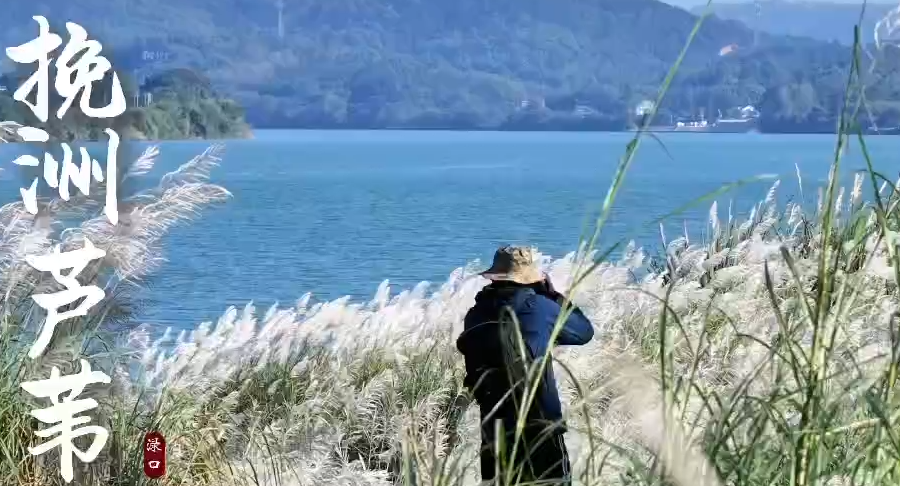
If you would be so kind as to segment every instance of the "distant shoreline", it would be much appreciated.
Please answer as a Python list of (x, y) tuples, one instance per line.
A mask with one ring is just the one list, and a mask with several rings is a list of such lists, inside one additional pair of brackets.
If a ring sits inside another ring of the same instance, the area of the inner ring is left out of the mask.
[[(247, 140), (254, 138), (254, 130), (258, 130), (246, 125), (241, 131), (239, 135), (228, 137), (179, 137), (155, 139), (149, 138), (143, 133), (139, 131), (129, 127), (128, 132), (120, 134), (123, 141), (133, 141), (149, 143), (172, 142), (197, 141), (206, 141)], [(61, 142), (70, 143), (74, 142), (91, 143), (105, 142), (105, 139), (87, 138), (76, 138), (71, 140), (62, 140), (56, 139), (57, 142)], [(11, 144), (20, 143), (26, 142), (11, 142)]]
[[(255, 138), (253, 133), (256, 129), (246, 124), (240, 131), (238, 135), (231, 137), (188, 137), (184, 138), (180, 137), (171, 138), (153, 139), (147, 137), (141, 132), (134, 130), (125, 137), (128, 140), (152, 143), (156, 142), (179, 141), (208, 141), (231, 140), (246, 140)], [(90, 141), (95, 142), (100, 140), (79, 140), (82, 141)]]
[[(588, 129), (530, 128), (499, 128), (495, 127), (487, 128), (474, 127), (470, 128), (422, 127), (339, 127), (329, 126), (319, 127), (301, 126), (293, 127), (271, 126), (251, 126), (251, 131), (275, 130), (288, 131), (292, 130), (305, 131), (373, 131), (400, 132), (407, 131), (411, 132), (418, 131), (441, 132), (459, 132), (536, 133), (636, 133), (636, 131), (630, 130)], [(812, 130), (800, 131), (765, 131), (761, 130), (742, 132), (660, 131), (648, 130), (644, 133), (656, 133), (702, 135), (753, 135), (757, 134), (774, 135), (838, 135), (837, 131)], [(898, 135), (898, 133), (887, 133), (865, 132), (865, 136), (881, 136)]]
[[(183, 138), (150, 139), (145, 137), (131, 135), (127, 137), (122, 137), (122, 142), (160, 143), (165, 142), (188, 142), (192, 141), (201, 142), (220, 142), (242, 140), (252, 140), (254, 137), (251, 129), (250, 133), (237, 137), (227, 137), (205, 138), (201, 137)], [(106, 140), (83, 138), (77, 138), (70, 140), (62, 140), (56, 139), (55, 143), (65, 143), (69, 144), (76, 143), (99, 143), (106, 142)], [(9, 141), (2, 144), (14, 146), (20, 144), (27, 144), (30, 142), (14, 141)], [(49, 142), (55, 142), (52, 137)]]
[[(214, 137), (208, 138), (200, 137), (178, 138), (151, 139), (139, 133), (123, 136), (123, 140), (147, 143), (176, 142), (217, 142), (245, 140), (251, 140), (256, 138), (254, 133), (261, 131), (358, 132), (414, 132), (483, 133), (609, 133), (634, 134), (638, 132), (631, 130), (594, 130), (584, 129), (578, 130), (566, 129), (512, 129), (480, 128), (462, 129), (401, 127), (403, 128), (358, 128), (344, 127), (340, 128), (330, 127), (254, 127), (250, 126), (240, 136), (228, 137)], [(649, 130), (643, 133), (651, 134), (699, 135), (715, 136), (758, 135), (837, 135), (837, 132), (814, 131), (768, 132), (759, 131), (751, 132), (708, 132), (686, 131), (657, 131)], [(867, 136), (883, 136), (898, 135), (898, 133), (879, 133), (872, 132), (863, 134)], [(103, 140), (91, 139), (75, 139), (74, 142), (100, 142)]]

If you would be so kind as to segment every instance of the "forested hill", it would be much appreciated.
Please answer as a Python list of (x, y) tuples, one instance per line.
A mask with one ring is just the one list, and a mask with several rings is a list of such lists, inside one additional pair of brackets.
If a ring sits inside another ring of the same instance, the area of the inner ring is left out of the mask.
[[(897, 6), (897, 2), (868, 2), (863, 12), (862, 1), (851, 3), (833, 3), (826, 1), (808, 1), (764, 0), (759, 2), (747, 0), (743, 2), (731, 3), (713, 3), (713, 12), (720, 18), (740, 21), (750, 27), (757, 27), (761, 30), (772, 34), (802, 36), (827, 41), (838, 41), (848, 45), (852, 44), (854, 37), (854, 28), (862, 15), (861, 34), (864, 42), (874, 41), (874, 31), (876, 23)], [(692, 9), (695, 13), (703, 12), (706, 6)]]
[[(278, 34), (277, 0), (33, 0), (5, 5), (0, 27), (5, 45), (19, 44), (36, 34), (37, 25), (30, 17), (40, 13), (58, 24), (75, 20), (115, 50), (118, 68), (155, 70), (178, 66), (195, 68), (209, 77), (221, 91), (239, 100), (255, 126), (337, 127), (568, 128), (624, 128), (632, 106), (654, 94), (697, 20), (690, 12), (651, 0), (283, 0), (283, 35)], [(708, 114), (749, 103), (765, 104), (782, 127), (827, 126), (835, 111), (834, 97), (843, 92), (849, 49), (840, 45), (763, 35), (753, 48), (753, 32), (738, 22), (710, 18), (697, 36), (663, 115), (690, 113), (702, 109)], [(719, 56), (725, 46), (737, 46), (729, 55)], [(793, 104), (795, 91), (803, 102)]]

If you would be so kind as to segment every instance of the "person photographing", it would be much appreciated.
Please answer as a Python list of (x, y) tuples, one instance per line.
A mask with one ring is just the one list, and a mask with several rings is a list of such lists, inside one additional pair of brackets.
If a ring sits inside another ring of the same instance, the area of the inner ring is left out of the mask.
[[(482, 480), (489, 481), (502, 479), (505, 474), (512, 473), (517, 483), (569, 485), (571, 481), (570, 463), (564, 439), (566, 428), (552, 366), (548, 362), (537, 382), (526, 383), (526, 371), (535, 360), (541, 359), (553, 345), (584, 345), (593, 338), (594, 330), (591, 323), (581, 310), (567, 303), (566, 297), (555, 289), (548, 275), (541, 272), (532, 249), (524, 247), (506, 246), (497, 249), (490, 268), (480, 274), (491, 282), (476, 295), (474, 305), (465, 316), (463, 331), (457, 340), (457, 347), (465, 359), (466, 375), (464, 383), (480, 407), (482, 450), (480, 456)], [(511, 457), (520, 408), (534, 385), (537, 389), (532, 405), (525, 411), (525, 426), (516, 447), (515, 457)], [(550, 343), (551, 333), (565, 306), (571, 311), (557, 336), (555, 343)]]

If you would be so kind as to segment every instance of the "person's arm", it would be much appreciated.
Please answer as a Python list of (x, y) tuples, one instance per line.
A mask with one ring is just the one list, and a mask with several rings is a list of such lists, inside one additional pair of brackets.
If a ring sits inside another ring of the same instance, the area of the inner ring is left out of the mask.
[[(593, 338), (594, 332), (594, 328), (590, 321), (579, 308), (569, 303), (569, 315), (558, 335), (556, 343), (560, 345), (583, 345), (589, 342)], [(552, 314), (554, 316), (559, 316), (566, 305), (567, 301), (566, 297), (555, 289), (548, 275), (546, 276), (543, 287), (539, 293), (549, 299), (555, 305)]]
[[(570, 313), (557, 337), (556, 343), (560, 345), (583, 345), (588, 343), (594, 337), (594, 329), (589, 319), (585, 316), (581, 310), (573, 305), (569, 304)], [(565, 303), (565, 297), (561, 296), (559, 299), (554, 301), (557, 308), (556, 316), (562, 314)]]

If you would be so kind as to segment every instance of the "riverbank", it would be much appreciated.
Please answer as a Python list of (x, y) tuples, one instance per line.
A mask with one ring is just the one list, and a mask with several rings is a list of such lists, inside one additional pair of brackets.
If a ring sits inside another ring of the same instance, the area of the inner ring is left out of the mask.
[[(152, 138), (135, 127), (128, 127), (122, 135), (124, 139), (137, 140), (144, 142), (184, 141), (205, 141), (228, 140), (249, 140), (254, 138), (253, 129), (249, 124), (244, 123), (238, 127), (236, 127), (225, 134), (221, 134), (216, 137), (212, 138), (197, 136), (191, 136), (175, 135), (168, 138)], [(82, 141), (90, 141), (88, 142), (100, 141), (100, 139), (95, 139), (91, 140), (79, 139)]]
[[(275, 125), (259, 124), (253, 126), (253, 130), (286, 130), (329, 131), (391, 131), (400, 132), (404, 131), (463, 132), (531, 132), (538, 133), (542, 132), (579, 133), (589, 132), (606, 133), (633, 133), (637, 130), (623, 127), (593, 126), (589, 125), (581, 127), (535, 126), (494, 126), (490, 127), (468, 126), (421, 126), (413, 125), (405, 126), (321, 125)], [(731, 135), (738, 134), (797, 135), (837, 135), (835, 127), (826, 128), (820, 127), (809, 127), (789, 130), (767, 130), (762, 129), (729, 132), (721, 131), (661, 130), (650, 129), (645, 132)], [(865, 131), (866, 136), (883, 136), (900, 134), (896, 129), (881, 131)]]
[[(40, 122), (24, 104), (15, 101), (8, 92), (0, 93), (0, 120), (13, 121), (28, 126), (40, 127), (47, 131), (54, 140), (69, 142), (76, 141), (106, 141), (105, 129), (112, 128), (124, 139), (145, 140), (202, 140), (247, 139), (252, 138), (252, 128), (245, 118), (243, 109), (233, 100), (221, 97), (209, 92), (202, 92), (181, 87), (175, 88), (167, 87), (148, 93), (153, 101), (146, 106), (130, 106), (119, 116), (113, 119), (97, 119), (87, 117), (76, 109), (70, 109), (61, 120), (52, 117), (46, 122)], [(55, 105), (50, 111), (54, 113)]]

